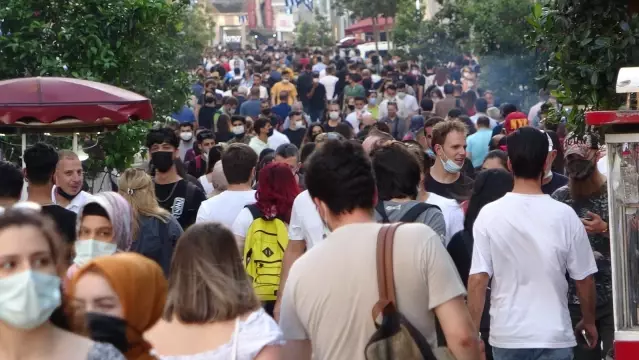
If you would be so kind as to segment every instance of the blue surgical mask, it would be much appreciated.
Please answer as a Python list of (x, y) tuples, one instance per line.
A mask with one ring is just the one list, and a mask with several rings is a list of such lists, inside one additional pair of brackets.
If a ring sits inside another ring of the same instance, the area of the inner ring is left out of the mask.
[(34, 329), (47, 321), (56, 308), (60, 307), (61, 301), (60, 285), (61, 283), (60, 277), (44, 273), (37, 271), (27, 270), (22, 272), (0, 279), (0, 321), (1, 321), (13, 327), (26, 330)]
[(376, 105), (376, 100), (378, 99), (374, 98), (369, 98), (368, 103), (373, 106)]
[(440, 160), (442, 164), (445, 171), (452, 174), (455, 174), (460, 172), (462, 168), (462, 166), (458, 165), (453, 161), (451, 159), (447, 159), (445, 162), (440, 156)]
[(115, 253), (117, 249), (117, 245), (112, 243), (90, 239), (91, 240), (79, 240), (75, 242), (74, 246), (76, 255), (73, 261), (77, 266), (82, 266), (94, 258), (101, 256), (106, 256), (111, 255)]

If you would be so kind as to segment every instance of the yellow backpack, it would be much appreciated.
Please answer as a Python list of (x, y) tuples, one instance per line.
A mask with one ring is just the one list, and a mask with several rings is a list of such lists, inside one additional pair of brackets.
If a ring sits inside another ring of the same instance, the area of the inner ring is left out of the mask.
[(273, 301), (277, 299), (277, 292), (279, 289), (282, 264), (285, 250), (288, 244), (288, 231), (284, 222), (277, 218), (271, 219), (267, 219), (255, 204), (246, 206), (250, 211), (254, 219), (249, 227), (245, 241), (243, 258), (246, 271), (252, 282), (255, 291), (261, 301)]

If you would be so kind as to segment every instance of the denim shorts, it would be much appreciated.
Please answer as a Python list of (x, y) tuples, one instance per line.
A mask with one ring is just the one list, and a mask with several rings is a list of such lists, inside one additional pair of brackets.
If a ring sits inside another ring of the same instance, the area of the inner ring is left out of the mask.
[(492, 348), (494, 360), (573, 360), (573, 348), (553, 349), (507, 349), (494, 347)]

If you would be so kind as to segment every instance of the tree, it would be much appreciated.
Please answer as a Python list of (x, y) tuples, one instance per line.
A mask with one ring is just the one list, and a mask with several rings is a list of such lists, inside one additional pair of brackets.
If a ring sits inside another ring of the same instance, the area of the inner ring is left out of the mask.
[(410, 36), (401, 42), (398, 41), (398, 46), (410, 46), (414, 55), (421, 55), (426, 60), (444, 65), (453, 60), (464, 52), (469, 52), (477, 56), (481, 65), (480, 87), (493, 90), (504, 101), (526, 104), (535, 92), (534, 74), (533, 67), (535, 55), (527, 46), (524, 40), (526, 29), (523, 25), (532, 3), (526, 0), (441, 0), (442, 9), (430, 20), (424, 21), (420, 24), (417, 36)]
[(325, 48), (333, 46), (335, 43), (333, 36), (332, 28), (327, 18), (323, 15), (315, 8), (314, 15), (314, 22), (316, 26), (316, 33), (317, 37), (315, 46)]
[[(189, 27), (190, 6), (181, 1), (151, 0), (6, 0), (0, 10), (0, 80), (25, 76), (60, 76), (81, 78), (110, 84), (139, 93), (151, 99), (157, 116), (169, 115), (186, 103), (191, 80), (187, 72), (189, 66), (193, 65), (193, 59), (200, 57), (204, 44), (192, 35), (195, 31)], [(105, 163), (111, 168), (122, 170), (131, 165), (133, 158), (141, 148), (148, 123), (137, 122), (119, 128), (116, 132), (107, 134), (99, 142), (105, 153)]]
[(337, 0), (333, 3), (339, 13), (350, 12), (353, 18), (358, 19), (372, 19), (375, 43), (377, 50), (379, 41), (379, 30), (377, 22), (378, 17), (392, 18), (394, 19), (398, 10), (398, 0)]
[(302, 47), (320, 47), (325, 48), (334, 45), (334, 41), (332, 35), (332, 29), (326, 17), (321, 14), (315, 9), (313, 21), (311, 22), (302, 21), (297, 24), (295, 32), (297, 33), (296, 40), (296, 44)]
[(296, 31), (296, 44), (303, 48), (307, 47), (312, 46), (315, 40), (314, 39), (316, 35), (315, 31), (315, 27), (313, 23), (308, 22), (304, 21), (300, 21), (296, 26), (295, 33)]
[(542, 86), (550, 88), (559, 101), (579, 110), (569, 113), (569, 124), (578, 131), (584, 130), (583, 110), (591, 109), (615, 109), (621, 106), (624, 98), (615, 94), (615, 80), (618, 69), (627, 66), (636, 66), (639, 60), (639, 17), (628, 10), (628, 0), (611, 0), (607, 1), (591, 0), (561, 0), (545, 1), (535, 5), (527, 20), (531, 26), (530, 30), (529, 43), (540, 55), (537, 65), (538, 75), (537, 79)]
[(420, 26), (424, 15), (423, 8), (424, 4), (418, 9), (416, 9), (412, 0), (399, 0), (398, 8), (398, 12), (395, 19), (393, 31), (393, 40), (397, 47), (409, 46), (418, 37)]

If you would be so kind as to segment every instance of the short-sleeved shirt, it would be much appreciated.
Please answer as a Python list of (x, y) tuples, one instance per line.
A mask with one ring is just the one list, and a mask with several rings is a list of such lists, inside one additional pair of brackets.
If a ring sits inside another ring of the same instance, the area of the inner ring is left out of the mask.
[[(376, 329), (371, 313), (378, 298), (378, 288), (376, 274), (376, 250), (378, 233), (382, 225), (374, 223), (359, 223), (342, 226), (331, 233), (324, 241), (296, 261), (291, 268), (282, 300), (280, 324), (285, 340), (310, 340), (315, 360), (349, 359), (354, 360), (364, 360), (364, 348)], [(441, 237), (424, 224), (411, 223), (401, 226), (396, 232), (393, 252), (395, 280), (398, 308), (412, 325), (425, 336), (431, 346), (435, 346), (437, 342), (433, 309), (444, 303), (466, 293), (453, 263), (442, 244)]]
[(533, 195), (508, 193), (503, 197), (486, 205), (480, 212), (473, 226), (474, 245), (470, 275), (484, 273), (492, 277), (490, 319), (490, 335), (489, 342), (492, 346), (502, 348), (539, 348), (546, 349), (567, 348), (577, 346), (568, 308), (568, 285), (566, 273), (574, 280), (581, 280), (597, 272), (594, 256), (584, 226), (572, 208), (545, 195)]
[(294, 241), (305, 240), (307, 251), (319, 243), (324, 239), (325, 232), (324, 225), (307, 189), (298, 195), (294, 200), (291, 214), (291, 218), (288, 230), (289, 240)]
[[(595, 282), (597, 297), (597, 306), (601, 306), (609, 304), (612, 300), (611, 248), (609, 235), (603, 233), (588, 234), (589, 241), (594, 253), (598, 271), (595, 275)], [(555, 191), (552, 195), (554, 199), (562, 202), (570, 206), (580, 218), (586, 218), (589, 211), (600, 216), (604, 222), (609, 223), (608, 194), (605, 183), (599, 193), (585, 199), (573, 199), (568, 186), (564, 186)], [(579, 298), (577, 297), (576, 288), (574, 281), (569, 281), (569, 289), (568, 298), (569, 304), (580, 304)]]

